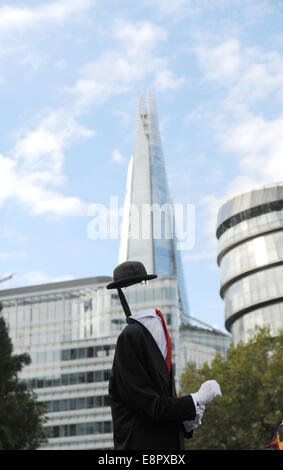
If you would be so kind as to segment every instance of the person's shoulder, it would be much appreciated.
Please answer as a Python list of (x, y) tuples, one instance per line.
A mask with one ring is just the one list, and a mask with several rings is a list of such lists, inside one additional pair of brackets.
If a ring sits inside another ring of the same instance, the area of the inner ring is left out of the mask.
[(127, 336), (138, 335), (136, 334), (141, 334), (143, 329), (142, 328), (141, 323), (136, 320), (131, 320), (133, 321), (129, 322), (122, 332), (121, 334), (123, 334)]
[(131, 322), (127, 324), (118, 337), (117, 343), (118, 342), (129, 341), (133, 340), (137, 341), (140, 338), (144, 337), (144, 332), (141, 324), (137, 321), (131, 321)]

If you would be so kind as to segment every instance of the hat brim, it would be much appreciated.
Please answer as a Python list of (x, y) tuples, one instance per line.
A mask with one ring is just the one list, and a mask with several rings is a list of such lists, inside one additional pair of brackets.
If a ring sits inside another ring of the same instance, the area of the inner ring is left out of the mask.
[(113, 281), (107, 285), (107, 289), (111, 289), (121, 287), (126, 287), (140, 282), (144, 280), (149, 280), (159, 277), (155, 274), (151, 274), (153, 275), (145, 275), (147, 276), (141, 275), (131, 276), (127, 278), (121, 279), (118, 281)]

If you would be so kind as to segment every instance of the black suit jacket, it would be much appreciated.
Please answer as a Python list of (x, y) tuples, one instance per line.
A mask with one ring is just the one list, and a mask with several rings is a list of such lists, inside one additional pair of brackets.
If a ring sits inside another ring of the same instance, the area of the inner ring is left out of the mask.
[(176, 394), (174, 374), (169, 372), (162, 354), (155, 340), (146, 327), (136, 320), (128, 318), (127, 325), (118, 338), (109, 383), (109, 396), (113, 422), (114, 446), (117, 450), (163, 449), (170, 450), (179, 450), (184, 449), (184, 437), (188, 438), (192, 437), (192, 432), (186, 433), (182, 420), (194, 420), (196, 413), (194, 403), (190, 395), (178, 398)]

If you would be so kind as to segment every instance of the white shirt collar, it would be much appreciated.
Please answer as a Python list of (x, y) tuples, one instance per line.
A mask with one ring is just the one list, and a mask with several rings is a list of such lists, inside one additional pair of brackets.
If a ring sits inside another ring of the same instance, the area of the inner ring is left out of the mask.
[(131, 315), (130, 318), (136, 319), (136, 320), (140, 319), (144, 317), (155, 317), (156, 315), (155, 309), (153, 308), (149, 308), (147, 309), (139, 310), (139, 311)]

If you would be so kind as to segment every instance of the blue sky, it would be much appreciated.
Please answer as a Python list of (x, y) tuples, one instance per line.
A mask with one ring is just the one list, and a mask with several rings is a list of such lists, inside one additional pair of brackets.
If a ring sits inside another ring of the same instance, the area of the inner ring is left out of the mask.
[(2, 288), (99, 275), (111, 275), (118, 262), (119, 240), (90, 240), (86, 234), (91, 218), (86, 214), (89, 204), (99, 203), (109, 207), (109, 196), (118, 196), (119, 206), (123, 206), (128, 162), (132, 152), (136, 106), (139, 96), (149, 87), (155, 91), (170, 191), (175, 203), (196, 204), (195, 244), (192, 250), (182, 251), (182, 256), (191, 313), (202, 320), (224, 330), (224, 305), (218, 293), (219, 273), (216, 261), (217, 245), (215, 235), (216, 214), (221, 203), (235, 194), (262, 185), (283, 180), (283, 127), (283, 6), (280, 0), (142, 0), (138, 2), (101, 0), (8, 0), (0, 3), (0, 243), (1, 276), (10, 272), (16, 273), (13, 279), (2, 284)]

